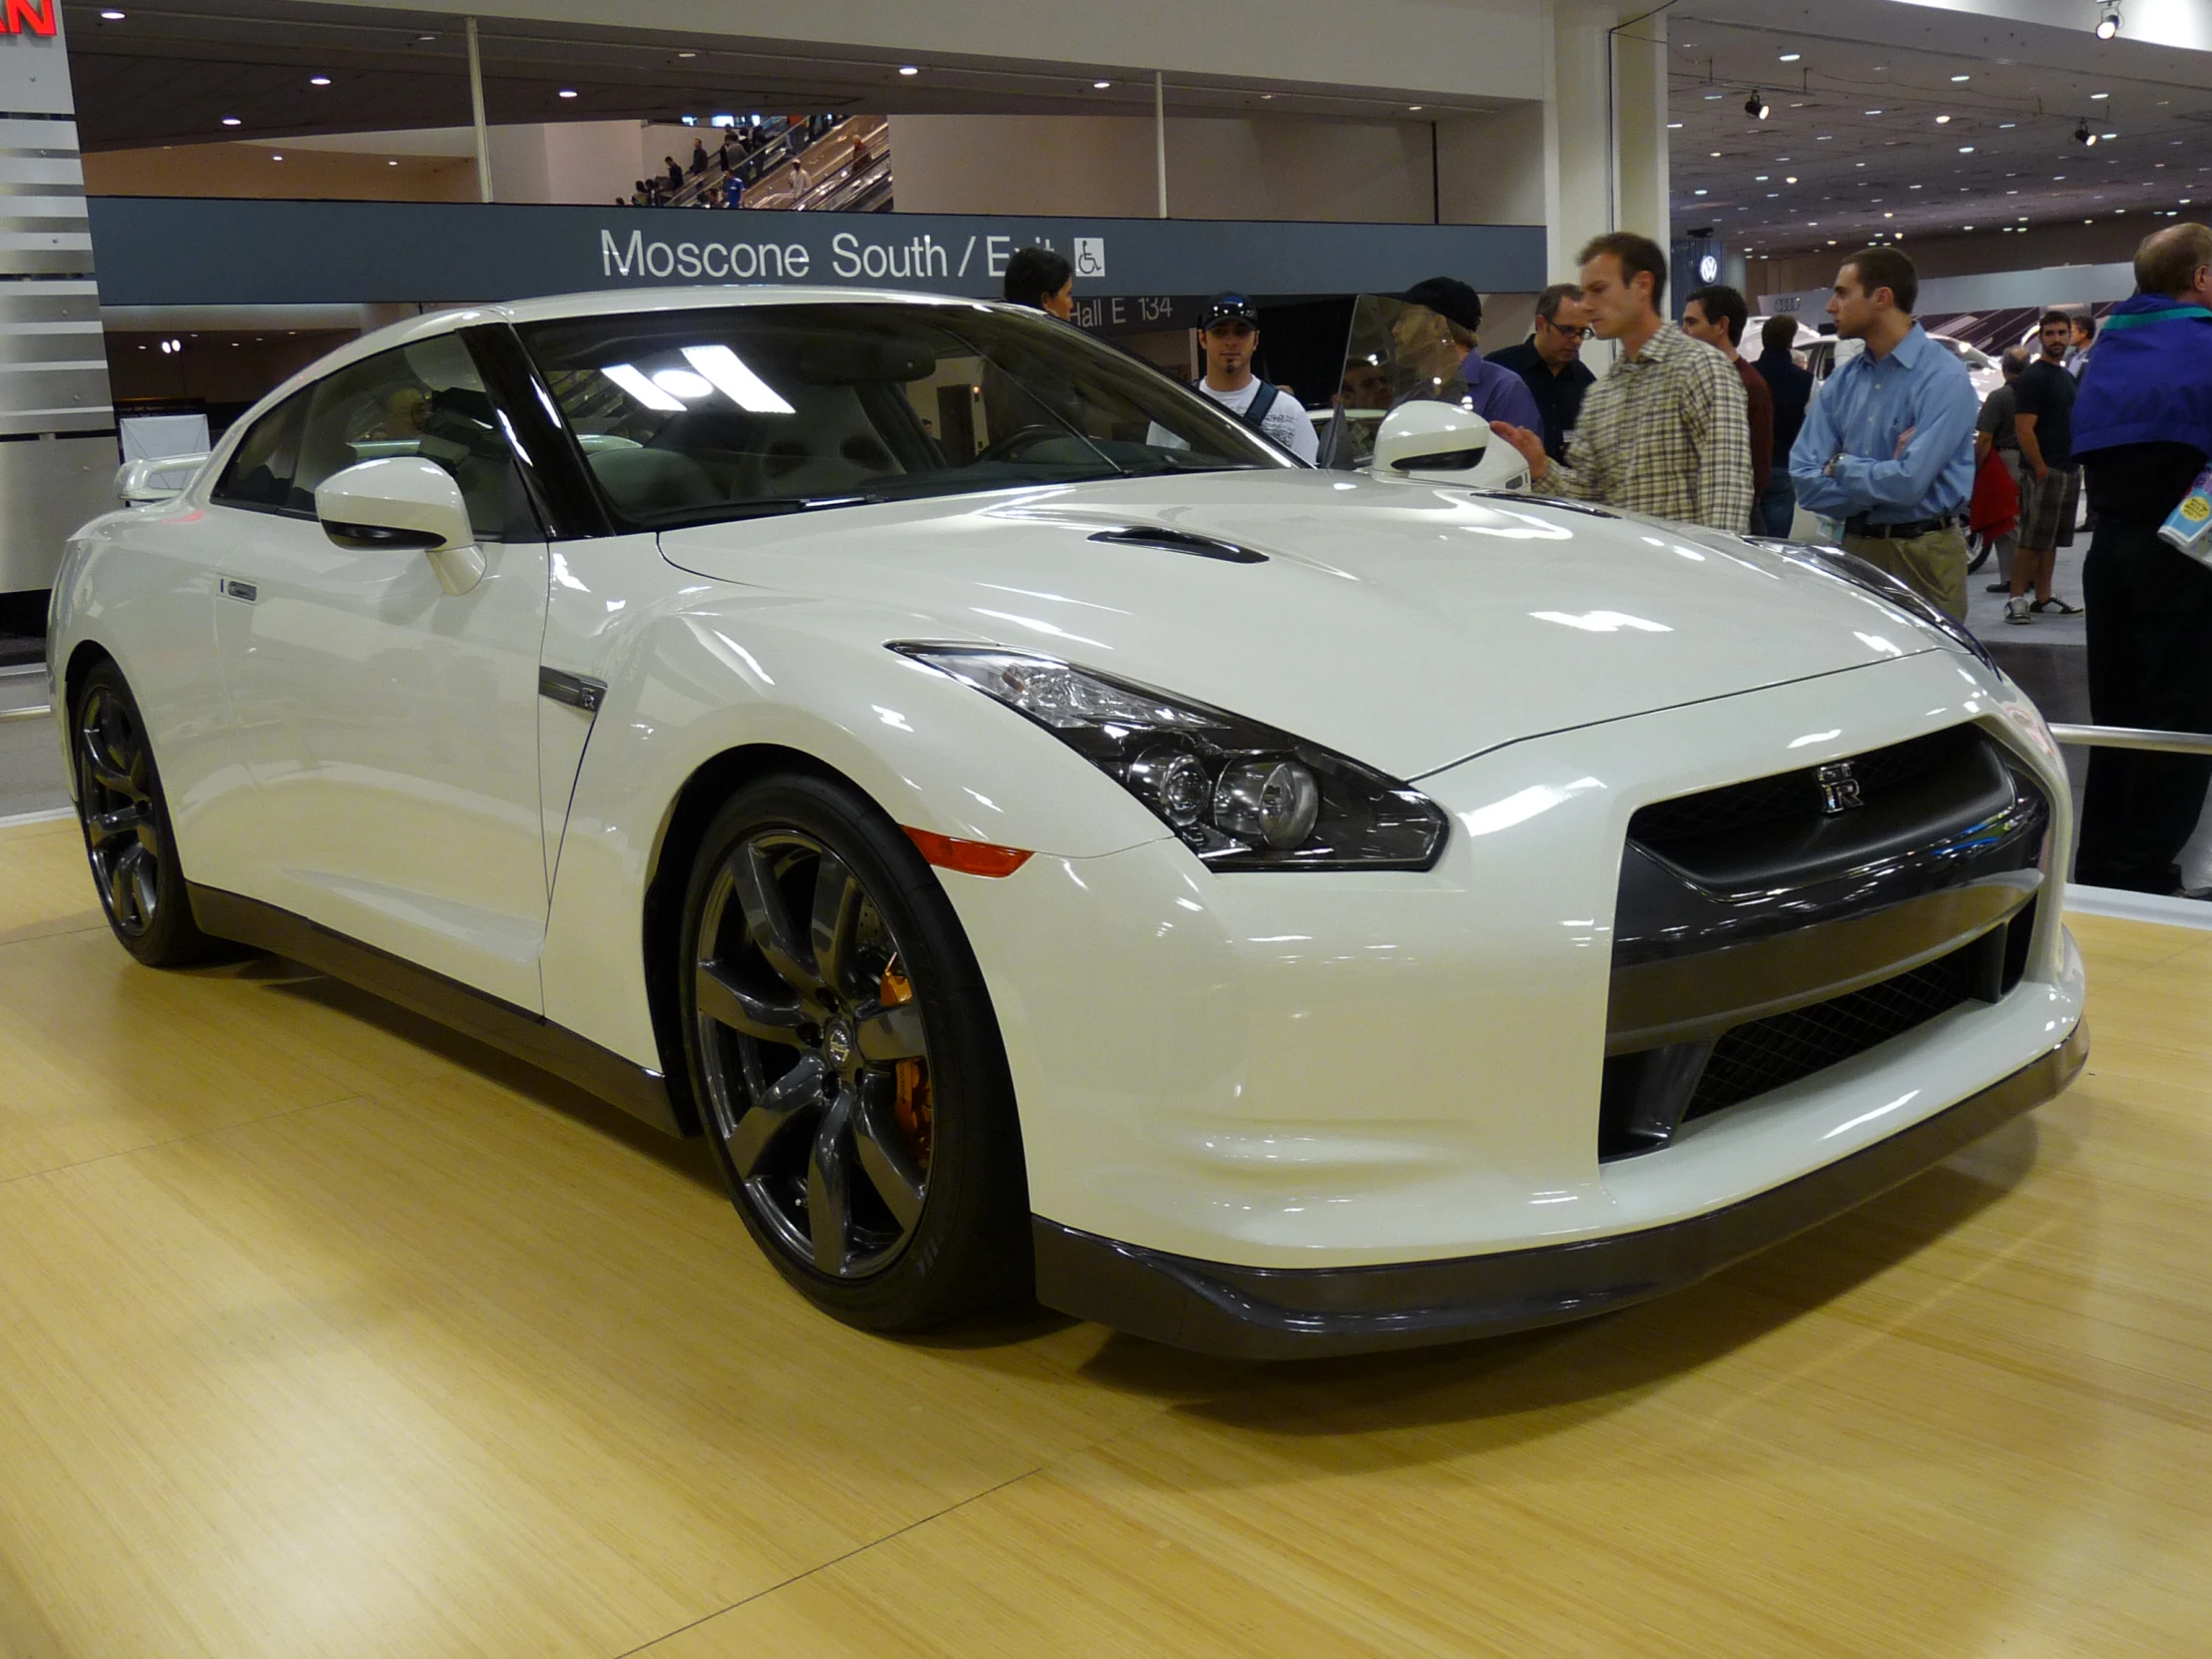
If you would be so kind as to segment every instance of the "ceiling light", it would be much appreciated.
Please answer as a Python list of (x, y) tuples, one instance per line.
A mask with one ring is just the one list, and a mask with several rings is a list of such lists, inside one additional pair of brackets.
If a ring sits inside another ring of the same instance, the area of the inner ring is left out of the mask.
[(1708, 191), (1704, 189), (1698, 189), (1693, 192), (1694, 196), (1702, 197), (1708, 194)]
[(1759, 175), (1755, 177), (1755, 182), (1769, 182), (1769, 176), (1765, 175)]
[(1093, 83), (1094, 90), (1106, 90), (1110, 88), (1112, 83), (1106, 80), (1100, 80)]
[(1895, 218), (1894, 212), (1886, 211), (1884, 217), (1886, 220)]
[(272, 158), (273, 162), (282, 162), (283, 158), (281, 154), (273, 154)]
[(696, 59), (699, 54), (695, 51), (689, 50), (678, 52), (677, 57), (682, 60)]
[(1942, 114), (1935, 118), (1936, 125), (1948, 124), (1952, 118), (1947, 114)]
[(121, 21), (126, 19), (126, 13), (120, 10), (103, 10), (99, 15), (103, 21)]
[(309, 86), (320, 87), (326, 87), (332, 84), (331, 78), (325, 75), (310, 76)]
[(387, 166), (396, 167), (400, 164), (395, 160), (387, 160)]
[(1714, 159), (1718, 159), (1722, 156), (1722, 152), (1713, 152), (1709, 155)]
[(2111, 95), (2107, 92), (2099, 92), (2090, 95), (2091, 101), (2101, 101), (2108, 100)]
[(1789, 52), (1780, 55), (1779, 61), (1786, 63), (1794, 63), (1800, 61), (1802, 54), (1795, 52)]
[(1763, 99), (1758, 91), (1754, 90), (1747, 99), (1744, 107), (1746, 114), (1758, 120), (1767, 120), (1770, 114), (1770, 107)]
[(1975, 146), (1959, 146), (1959, 154), (1971, 154), (1975, 153)]
[(2076, 142), (2086, 147), (2093, 147), (2097, 141), (2097, 137), (2089, 128), (2085, 121), (2079, 123), (2073, 136)]
[(557, 96), (562, 99), (576, 99), (579, 95), (576, 90), (563, 88), (558, 91)]
[(221, 124), (227, 127), (238, 127), (243, 124), (241, 118), (234, 116), (227, 116), (222, 119)]
[(1407, 106), (1408, 113), (1413, 113), (1421, 111), (1424, 106), (1416, 104)]
[(911, 77), (919, 73), (917, 65), (903, 65), (898, 68), (897, 72), (900, 76)]
[(1678, 130), (1682, 128), (1684, 123), (1677, 121), (1667, 123), (1669, 130)]
[(1879, 116), (1885, 113), (1884, 109), (1877, 108), (1867, 110), (1863, 113), (1868, 116)]
[(1792, 185), (1798, 184), (1798, 176), (1786, 176), (1785, 183)]
[(2010, 130), (2016, 127), (2016, 123), (2010, 122), (1998, 123), (1999, 130)]
[(2094, 27), (2097, 39), (2108, 41), (2114, 38), (2121, 30), (2122, 20), (2119, 12), (2116, 7), (2105, 12)]
[(2105, 132), (2100, 136), (2107, 141), (2115, 141), (2119, 135), (2115, 132)]

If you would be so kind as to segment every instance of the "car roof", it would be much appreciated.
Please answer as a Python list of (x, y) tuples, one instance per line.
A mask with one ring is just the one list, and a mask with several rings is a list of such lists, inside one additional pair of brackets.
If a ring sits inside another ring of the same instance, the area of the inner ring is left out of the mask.
[(252, 414), (336, 369), (375, 354), (469, 326), (500, 321), (524, 323), (575, 317), (661, 313), (767, 304), (799, 304), (861, 301), (998, 310), (1008, 308), (1004, 302), (951, 295), (820, 285), (720, 284), (588, 291), (430, 311), (380, 327), (338, 347), (296, 372), (255, 406)]

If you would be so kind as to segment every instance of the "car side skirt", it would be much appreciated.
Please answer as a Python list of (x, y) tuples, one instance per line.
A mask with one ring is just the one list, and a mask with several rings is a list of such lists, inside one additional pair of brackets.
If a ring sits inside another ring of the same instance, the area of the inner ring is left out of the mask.
[(672, 1136), (696, 1132), (680, 1120), (662, 1073), (624, 1057), (558, 1024), (281, 908), (219, 888), (187, 883), (194, 917), (202, 931), (297, 961), (407, 1008), (567, 1080)]
[(1563, 1323), (1641, 1302), (1698, 1281), (1895, 1187), (2061, 1092), (2084, 1065), (2088, 1050), (2086, 1026), (2078, 1023), (2065, 1039), (2016, 1073), (1860, 1152), (1718, 1211), (1657, 1227), (1590, 1240), (1448, 1260), (1331, 1269), (1253, 1268), (1192, 1259), (1121, 1243), (1033, 1217), (1037, 1299), (1049, 1308), (1179, 1348), (1228, 1358), (1264, 1360), (1313, 1358), (1434, 1345)]

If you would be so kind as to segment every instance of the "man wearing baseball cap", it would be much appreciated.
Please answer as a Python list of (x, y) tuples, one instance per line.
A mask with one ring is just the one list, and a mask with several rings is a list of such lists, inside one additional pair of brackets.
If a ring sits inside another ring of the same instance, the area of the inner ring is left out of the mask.
[(1484, 360), (1475, 342), (1482, 315), (1481, 296), (1468, 284), (1446, 276), (1424, 279), (1398, 296), (1404, 307), (1391, 329), (1402, 377), (1409, 370), (1413, 383), (1401, 391), (1400, 400), (1439, 400), (1454, 402), (1489, 421), (1503, 420), (1540, 432), (1543, 418), (1525, 381), (1510, 368)]
[(1318, 440), (1312, 421), (1297, 399), (1254, 373), (1253, 360), (1259, 337), (1257, 308), (1247, 296), (1234, 292), (1217, 295), (1202, 316), (1201, 335), (1207, 361), (1206, 371), (1195, 387), (1273, 441), (1312, 464), (1318, 456)]

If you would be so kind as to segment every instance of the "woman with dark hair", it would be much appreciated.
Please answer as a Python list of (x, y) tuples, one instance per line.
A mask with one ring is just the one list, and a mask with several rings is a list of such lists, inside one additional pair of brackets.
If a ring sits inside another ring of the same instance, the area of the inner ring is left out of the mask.
[(1066, 321), (1072, 314), (1072, 268), (1066, 259), (1049, 248), (1032, 247), (1017, 251), (1009, 260), (1003, 278), (1003, 294), (1006, 300), (1048, 312)]

